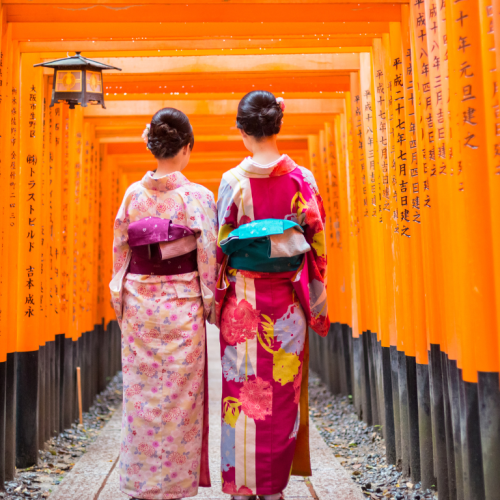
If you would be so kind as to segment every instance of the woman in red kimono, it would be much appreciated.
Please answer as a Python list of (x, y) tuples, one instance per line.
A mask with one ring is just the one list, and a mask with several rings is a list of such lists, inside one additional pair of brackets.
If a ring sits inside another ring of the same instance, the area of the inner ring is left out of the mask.
[(216, 313), (221, 332), (221, 351), (223, 375), (222, 426), (222, 468), (223, 490), (237, 500), (260, 498), (266, 500), (279, 500), (291, 474), (310, 475), (307, 425), (308, 421), (307, 383), (308, 363), (308, 326), (324, 337), (329, 329), (325, 282), (326, 273), (325, 216), (321, 198), (312, 173), (278, 150), (276, 139), (283, 120), (284, 102), (267, 91), (255, 91), (246, 95), (239, 104), (237, 121), (245, 146), (253, 155), (223, 175), (218, 198), (219, 235), (217, 259), (221, 266), (216, 292)]

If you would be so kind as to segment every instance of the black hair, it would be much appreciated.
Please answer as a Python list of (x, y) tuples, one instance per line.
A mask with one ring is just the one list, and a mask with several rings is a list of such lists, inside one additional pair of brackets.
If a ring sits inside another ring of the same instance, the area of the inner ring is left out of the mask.
[(274, 135), (280, 132), (283, 116), (283, 112), (275, 96), (270, 92), (261, 90), (257, 90), (249, 93), (244, 96), (239, 103), (236, 122), (237, 128), (242, 130), (247, 134), (256, 138), (261, 138)]
[(163, 108), (154, 115), (151, 121), (148, 137), (147, 147), (157, 159), (165, 159), (175, 157), (183, 147), (189, 144), (191, 150), (194, 144), (194, 136), (192, 128), (188, 118), (183, 112), (174, 108)]

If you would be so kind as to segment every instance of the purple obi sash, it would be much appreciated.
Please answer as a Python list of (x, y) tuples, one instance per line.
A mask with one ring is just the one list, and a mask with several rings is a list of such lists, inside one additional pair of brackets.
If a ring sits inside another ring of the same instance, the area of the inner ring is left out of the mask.
[[(197, 250), (191, 250), (195, 232), (186, 226), (173, 224), (171, 220), (157, 217), (149, 217), (130, 223), (128, 230), (129, 244), (132, 251), (129, 272), (133, 274), (152, 275), (172, 275), (188, 273), (197, 270)], [(162, 251), (161, 246), (168, 248), (174, 242), (181, 243), (175, 245), (177, 251)], [(179, 241), (185, 238), (186, 246)], [(162, 260), (162, 254), (169, 256)]]

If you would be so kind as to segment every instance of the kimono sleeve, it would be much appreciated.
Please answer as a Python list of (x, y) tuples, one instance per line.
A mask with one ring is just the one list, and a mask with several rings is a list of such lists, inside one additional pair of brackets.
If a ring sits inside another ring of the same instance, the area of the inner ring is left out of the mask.
[(117, 214), (114, 224), (113, 257), (113, 262), (112, 279), (110, 283), (111, 298), (118, 322), (121, 328), (123, 306), (123, 283), (130, 262), (131, 252), (128, 242), (128, 229), (130, 222), (128, 215), (128, 205), (135, 189), (132, 185), (127, 191)]
[(330, 324), (328, 317), (326, 289), (327, 267), (325, 224), (326, 218), (322, 199), (312, 174), (308, 170), (301, 191), (301, 198), (297, 204), (297, 217), (304, 229), (305, 238), (312, 248), (305, 256), (303, 269), (300, 274), (301, 288), (301, 294), (307, 304), (308, 317), (308, 323), (313, 330), (322, 336), (327, 335)]
[(200, 233), (197, 238), (197, 257), (198, 267), (205, 317), (209, 323), (215, 323), (214, 293), (217, 274), (216, 252), (218, 227), (216, 208), (214, 197), (210, 191), (200, 186), (198, 194), (200, 197), (196, 196), (197, 203), (187, 203), (187, 209), (190, 213), (188, 217), (191, 222), (188, 226)]
[(223, 176), (221, 183), (219, 187), (217, 206), (219, 229), (217, 249), (217, 261), (220, 266), (223, 262), (225, 256), (220, 247), (219, 242), (227, 237), (231, 231), (238, 227), (237, 218), (237, 207), (233, 199), (233, 189), (232, 187)]

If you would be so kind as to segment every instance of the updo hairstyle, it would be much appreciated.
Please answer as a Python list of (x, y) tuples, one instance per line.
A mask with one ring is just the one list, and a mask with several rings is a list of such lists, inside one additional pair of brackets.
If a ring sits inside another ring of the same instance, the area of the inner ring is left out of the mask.
[(276, 97), (269, 91), (256, 90), (249, 93), (244, 96), (239, 103), (236, 122), (237, 128), (243, 130), (246, 134), (254, 137), (258, 139), (274, 135), (280, 132), (283, 114), (280, 104), (276, 101)]
[(188, 118), (183, 112), (173, 108), (163, 108), (156, 113), (152, 118), (147, 138), (148, 139), (147, 146), (156, 159), (167, 159), (176, 156), (183, 147), (189, 144), (191, 150), (194, 144), (194, 136), (192, 128)]

